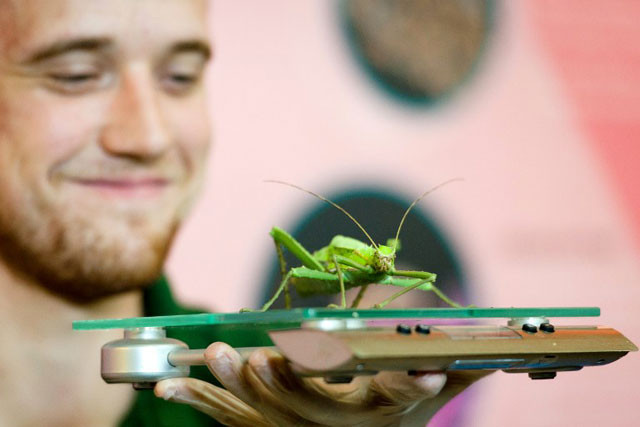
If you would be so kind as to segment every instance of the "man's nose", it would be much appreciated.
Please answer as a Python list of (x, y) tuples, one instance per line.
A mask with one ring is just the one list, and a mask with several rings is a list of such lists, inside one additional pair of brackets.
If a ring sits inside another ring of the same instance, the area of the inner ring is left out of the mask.
[(156, 87), (152, 73), (142, 66), (131, 66), (122, 76), (111, 105), (107, 122), (100, 137), (100, 142), (103, 149), (111, 155), (132, 158), (139, 160), (151, 160), (161, 156), (171, 144), (170, 134), (161, 104), (161, 94)]

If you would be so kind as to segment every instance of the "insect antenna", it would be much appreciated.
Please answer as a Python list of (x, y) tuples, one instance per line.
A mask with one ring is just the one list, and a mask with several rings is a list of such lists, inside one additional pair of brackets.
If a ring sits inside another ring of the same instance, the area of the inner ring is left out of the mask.
[(302, 187), (284, 181), (274, 180), (265, 180), (264, 182), (281, 184), (292, 187), (309, 194), (331, 205), (339, 210), (343, 213), (356, 224), (359, 228), (366, 236), (371, 243), (374, 248), (378, 249), (378, 246), (360, 223), (349, 213), (343, 208), (336, 203), (320, 195)]
[(437, 185), (426, 191), (413, 201), (404, 213), (399, 225), (397, 231), (394, 242), (394, 252), (397, 246), (399, 235), (405, 220), (409, 213), (414, 207), (418, 203), (425, 197), (434, 191), (445, 185), (458, 181), (463, 181), (463, 178), (455, 178), (448, 180)]

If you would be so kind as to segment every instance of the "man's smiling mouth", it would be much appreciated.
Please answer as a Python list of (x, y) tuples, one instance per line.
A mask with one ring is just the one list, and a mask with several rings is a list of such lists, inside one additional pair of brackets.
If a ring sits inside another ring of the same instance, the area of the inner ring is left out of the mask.
[(154, 197), (158, 196), (167, 190), (172, 185), (172, 180), (162, 177), (70, 177), (65, 180), (70, 183), (96, 192), (107, 197), (142, 198)]

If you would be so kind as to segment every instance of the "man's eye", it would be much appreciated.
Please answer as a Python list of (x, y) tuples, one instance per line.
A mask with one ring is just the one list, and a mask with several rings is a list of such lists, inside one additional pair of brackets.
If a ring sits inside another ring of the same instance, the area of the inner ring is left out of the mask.
[(162, 80), (163, 85), (168, 92), (174, 94), (178, 95), (187, 93), (191, 89), (199, 83), (200, 79), (200, 73), (180, 73), (176, 72), (167, 74)]
[(202, 86), (203, 77), (207, 62), (207, 58), (198, 52), (186, 51), (172, 54), (164, 61), (160, 63), (157, 72), (158, 82), (167, 94), (175, 96), (183, 96), (191, 93)]
[(185, 74), (174, 74), (170, 76), (170, 77), (173, 82), (177, 84), (182, 84), (184, 85), (191, 84), (197, 81), (197, 76), (193, 75)]
[(97, 79), (97, 74), (92, 74), (86, 73), (88, 74), (54, 74), (49, 77), (53, 78), (53, 79), (62, 83), (71, 83), (71, 84), (87, 82), (88, 81)]
[(98, 73), (88, 73), (52, 73), (48, 75), (48, 81), (52, 89), (65, 93), (71, 94), (82, 93), (100, 88), (106, 79)]

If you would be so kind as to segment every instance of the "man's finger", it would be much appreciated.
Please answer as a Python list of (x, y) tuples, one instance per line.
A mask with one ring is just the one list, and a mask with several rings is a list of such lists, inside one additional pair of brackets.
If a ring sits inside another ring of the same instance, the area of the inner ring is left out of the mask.
[(204, 354), (205, 361), (209, 369), (212, 373), (224, 387), (247, 404), (252, 405), (256, 403), (256, 395), (247, 385), (242, 373), (244, 362), (239, 354), (231, 347), (225, 343), (217, 342), (208, 346)]
[[(247, 373), (247, 367), (239, 354), (231, 347), (224, 343), (219, 342), (211, 345), (205, 350), (205, 360), (210, 370), (225, 388), (240, 399), (263, 414), (269, 420), (279, 424), (293, 425), (299, 421), (297, 416), (284, 404), (282, 400), (272, 394), (262, 383), (248, 380), (252, 373)], [(255, 358), (260, 356), (262, 350), (257, 350), (249, 358)]]
[(431, 399), (426, 399), (420, 402), (412, 409), (410, 417), (407, 417), (407, 422), (402, 424), (403, 426), (424, 425), (419, 423), (412, 423), (412, 420), (420, 420), (431, 419), (436, 413), (439, 410), (452, 399), (478, 380), (494, 372), (490, 370), (472, 370), (466, 371), (462, 370), (460, 371), (448, 371), (446, 383), (439, 393)]
[(388, 417), (398, 411), (394, 408), (384, 407), (372, 407), (364, 405), (362, 401), (356, 402), (351, 398), (346, 402), (339, 399), (345, 392), (339, 389), (333, 394), (329, 385), (321, 393), (313, 382), (299, 377), (293, 373), (285, 359), (277, 353), (267, 350), (258, 350), (250, 357), (245, 371), (246, 377), (249, 383), (258, 388), (265, 388), (277, 399), (285, 404), (302, 419), (321, 425), (342, 426), (358, 426), (363, 425), (370, 426), (388, 424)]
[(405, 407), (422, 400), (432, 398), (440, 393), (447, 380), (446, 374), (441, 372), (422, 372), (415, 375), (408, 375), (407, 372), (387, 371), (380, 373), (373, 377), (370, 383), (368, 392), (365, 398), (367, 404), (376, 406), (380, 405), (389, 406), (395, 405)]
[(192, 378), (175, 378), (161, 381), (157, 383), (154, 392), (156, 396), (170, 401), (187, 404), (204, 413), (214, 418), (223, 424), (240, 427), (274, 427), (261, 414), (226, 390), (220, 388), (206, 382)]

